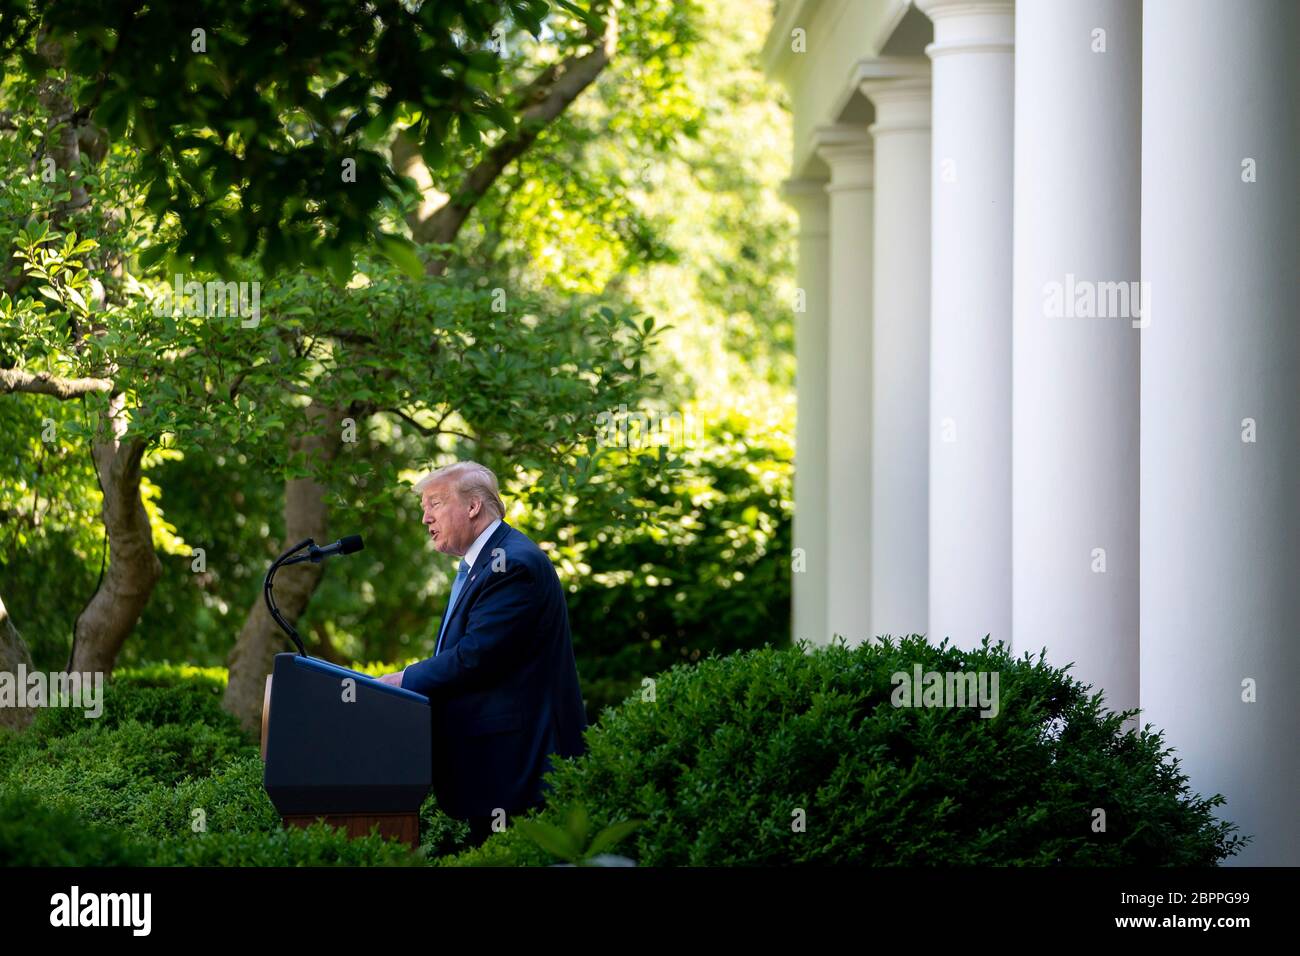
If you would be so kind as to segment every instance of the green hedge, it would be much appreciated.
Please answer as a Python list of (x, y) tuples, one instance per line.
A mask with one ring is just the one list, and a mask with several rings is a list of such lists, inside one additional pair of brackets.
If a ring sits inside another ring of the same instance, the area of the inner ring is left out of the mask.
[(268, 865), (406, 865), (426, 863), (428, 853), (453, 853), (467, 846), (468, 826), (442, 815), (431, 797), (423, 810), (424, 842), (420, 853), (376, 836), (353, 841), (333, 828), (285, 829), (263, 788), (263, 764), (257, 749), (219, 705), (225, 677), (220, 672), (159, 665), (124, 672), (105, 687), (103, 715), (88, 720), (79, 708), (42, 709), (26, 733), (0, 731), (0, 862), (9, 865)]
[(103, 713), (89, 720), (79, 708), (42, 708), (26, 733), (0, 736), (0, 791), (30, 790), (51, 807), (76, 814), (87, 822), (134, 829), (138, 816), (162, 790), (170, 790), (187, 780), (205, 778), (242, 754), (257, 754), (232, 717), (220, 709), (221, 682), (209, 677), (154, 667), (137, 675), (130, 672), (104, 685)]
[[(441, 814), (431, 796), (423, 808), (420, 852), (374, 837), (356, 841), (326, 827), (285, 831), (262, 787), (262, 764), (256, 748), (219, 707), (220, 676), (167, 667), (126, 673), (106, 689), (105, 714), (95, 721), (67, 709), (44, 709), (26, 733), (0, 731), (0, 862), (32, 865), (544, 865), (558, 859), (541, 846), (561, 847), (560, 830), (586, 830), (579, 847), (610, 825), (639, 820), (631, 835), (599, 850), (630, 856), (644, 865), (1212, 865), (1236, 853), (1245, 841), (1212, 813), (1224, 800), (1193, 795), (1159, 732), (1124, 730), (1124, 716), (1104, 709), (1101, 698), (1039, 657), (1012, 658), (1000, 644), (967, 651), (908, 638), (848, 647), (759, 649), (675, 667), (656, 678), (653, 701), (637, 694), (605, 712), (587, 734), (588, 754), (559, 762), (550, 777), (554, 789), (530, 836), (517, 826), (468, 851), (468, 826)], [(974, 708), (896, 708), (892, 674), (911, 674), (916, 663), (925, 671), (973, 671), (999, 674), (999, 714), (983, 719)], [(1106, 811), (1106, 832), (1093, 832), (1096, 808)]]
[(339, 832), (319, 824), (307, 829), (275, 829), (264, 832), (201, 832), (155, 840), (142, 839), (137, 831), (115, 829), (90, 823), (73, 811), (49, 806), (28, 790), (0, 793), (0, 861), (9, 866), (227, 866), (416, 865), (425, 860), (402, 846), (375, 836), (351, 840)]
[[(1244, 841), (1211, 813), (1224, 799), (1191, 795), (1159, 733), (1123, 730), (1123, 715), (1110, 712), (1073, 677), (1038, 658), (1012, 658), (1000, 644), (966, 651), (912, 637), (845, 648), (758, 650), (674, 668), (658, 678), (653, 703), (635, 694), (588, 731), (588, 755), (560, 763), (550, 776), (555, 789), (535, 819), (561, 827), (574, 806), (587, 808), (594, 831), (619, 821), (643, 821), (615, 851), (645, 865), (764, 865), (827, 864), (951, 866), (988, 865), (1211, 865), (1239, 851)], [(911, 674), (917, 662), (923, 671), (998, 672), (1000, 713), (983, 719), (975, 709), (894, 707), (892, 674)], [(478, 848), (442, 862), (452, 865), (545, 864), (555, 859), (514, 827)], [(1094, 807), (1106, 811), (1106, 832), (1093, 832)], [(796, 832), (793, 822), (802, 810), (806, 832)]]
[(0, 863), (9, 866), (110, 866), (147, 865), (150, 861), (149, 849), (134, 842), (122, 831), (88, 824), (76, 813), (46, 805), (33, 793), (21, 790), (0, 790)]

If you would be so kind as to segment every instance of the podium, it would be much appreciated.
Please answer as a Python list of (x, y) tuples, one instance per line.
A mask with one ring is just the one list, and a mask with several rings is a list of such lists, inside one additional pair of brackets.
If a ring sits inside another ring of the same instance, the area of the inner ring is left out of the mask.
[(432, 788), (431, 711), (427, 697), (385, 684), (374, 678), (317, 659), (287, 652), (275, 656), (273, 672), (267, 679), (262, 721), (262, 754), (265, 762), (264, 787), (286, 826), (307, 826), (319, 819), (347, 829), (349, 836), (364, 836), (377, 824), (380, 834), (419, 847), (419, 808)]

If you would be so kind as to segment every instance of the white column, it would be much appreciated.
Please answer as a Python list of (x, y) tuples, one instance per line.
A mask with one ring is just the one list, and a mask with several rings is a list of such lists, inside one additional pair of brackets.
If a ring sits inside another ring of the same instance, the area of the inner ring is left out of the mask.
[(1256, 839), (1233, 863), (1300, 866), (1300, 419), (1300, 317), (1297, 312), (1300, 221), (1295, 50), (1300, 47), (1300, 6), (1292, 0), (1265, 0), (1228, 4), (1213, 0), (1147, 0), (1143, 9), (1142, 266), (1153, 304), (1141, 346), (1141, 696), (1145, 719), (1164, 730), (1196, 792), (1228, 800), (1217, 812)]
[(875, 148), (874, 302), (873, 310), (872, 417), (871, 611), (873, 635), (926, 634), (928, 615), (930, 251), (930, 88), (928, 64), (923, 61), (916, 77), (862, 83), (861, 88), (876, 106), (876, 120), (870, 128)]
[(829, 226), (828, 198), (823, 180), (787, 180), (783, 192), (799, 214), (795, 331), (797, 420), (794, 485), (793, 546), (796, 551), (792, 565), (792, 639), (806, 639), (815, 644), (827, 644), (830, 635), (827, 630), (827, 421)]
[(834, 126), (818, 129), (819, 154), (831, 168), (829, 194), (830, 244), (828, 365), (827, 598), (827, 627), (830, 635), (842, 635), (851, 647), (870, 638), (871, 529), (870, 525), (871, 423), (872, 187), (872, 142), (864, 127)]
[(1117, 710), (1138, 707), (1138, 551), (1140, 271), (1141, 7), (1127, 0), (1076, 0), (1070, 3), (1022, 3), (1016, 11), (1013, 388), (1013, 641), (1017, 651), (1045, 648), (1056, 667), (1075, 662), (1074, 675), (1105, 693), (1107, 707)]
[(1013, 4), (1008, 0), (919, 0), (918, 5), (934, 22), (935, 40), (927, 49), (933, 67), (932, 144), (932, 237), (929, 582), (929, 634), (933, 641), (950, 635), (955, 646), (972, 647), (988, 632), (994, 640), (1011, 638), (1011, 347), (1013, 72)]

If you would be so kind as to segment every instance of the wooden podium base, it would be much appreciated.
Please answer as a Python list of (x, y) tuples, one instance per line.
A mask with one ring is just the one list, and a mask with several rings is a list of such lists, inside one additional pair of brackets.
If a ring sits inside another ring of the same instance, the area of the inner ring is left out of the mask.
[(378, 834), (389, 839), (396, 839), (406, 843), (414, 849), (419, 847), (420, 839), (418, 813), (369, 813), (365, 814), (307, 814), (287, 815), (282, 818), (285, 826), (307, 827), (321, 819), (328, 825), (345, 828), (349, 838), (363, 837), (369, 834), (372, 827), (378, 825)]
[[(417, 850), (420, 843), (420, 824), (418, 811), (404, 812), (301, 814), (284, 815), (282, 819), (285, 827), (295, 826), (304, 828), (322, 819), (327, 825), (344, 828), (349, 838), (357, 838), (369, 835), (371, 828), (377, 826), (381, 837), (400, 841)], [(265, 682), (261, 729), (261, 759), (266, 760), (271, 707), (272, 685), (272, 676), (268, 675)]]

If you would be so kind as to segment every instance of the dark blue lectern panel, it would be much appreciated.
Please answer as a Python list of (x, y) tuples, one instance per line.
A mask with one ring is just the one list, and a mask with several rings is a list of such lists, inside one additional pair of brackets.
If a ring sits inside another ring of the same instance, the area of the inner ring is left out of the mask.
[[(274, 660), (263, 785), (280, 814), (412, 812), (418, 809), (432, 786), (431, 711), (426, 697), (326, 662), (282, 652)], [(355, 681), (354, 689), (344, 684), (347, 677)]]

